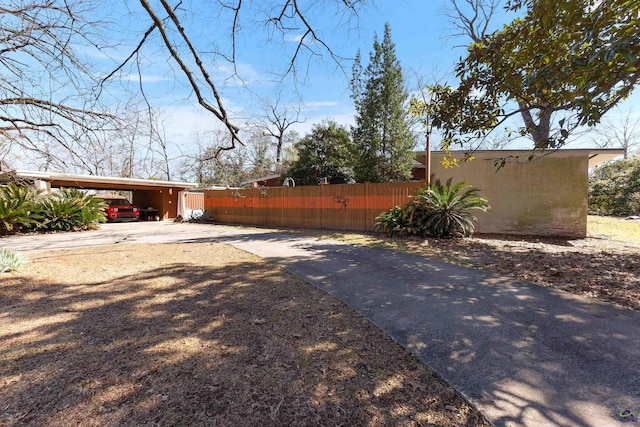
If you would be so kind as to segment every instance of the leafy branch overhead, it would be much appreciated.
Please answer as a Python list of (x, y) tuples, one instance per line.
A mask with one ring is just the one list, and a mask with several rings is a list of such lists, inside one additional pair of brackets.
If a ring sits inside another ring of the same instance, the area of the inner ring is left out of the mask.
[(599, 122), (603, 115), (631, 93), (640, 80), (640, 3), (635, 0), (572, 0), (560, 3), (549, 0), (521, 0), (508, 2), (507, 7), (525, 14), (499, 30), (483, 36), (470, 44), (465, 57), (456, 66), (457, 86), (437, 85), (432, 88), (433, 125), (442, 130), (444, 150), (455, 144), (463, 145), (471, 139), (485, 137), (494, 130), (506, 126), (512, 117), (518, 117), (523, 121), (518, 133), (531, 139), (535, 149), (559, 148), (565, 144), (573, 131), (580, 126), (593, 126)]

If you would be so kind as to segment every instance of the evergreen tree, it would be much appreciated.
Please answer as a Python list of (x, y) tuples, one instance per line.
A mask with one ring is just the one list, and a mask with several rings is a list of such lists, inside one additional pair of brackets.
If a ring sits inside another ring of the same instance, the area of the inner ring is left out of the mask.
[(351, 88), (356, 111), (356, 124), (352, 131), (356, 163), (354, 168), (358, 182), (381, 182), (406, 181), (410, 179), (414, 157), (413, 152), (414, 138), (409, 125), (406, 105), (408, 97), (400, 64), (395, 54), (395, 44), (391, 41), (390, 28), (388, 22), (385, 26), (383, 42), (379, 44), (378, 37), (374, 41), (373, 50), (370, 54), (369, 63), (363, 73), (360, 52), (357, 53), (353, 68)]
[(320, 178), (327, 178), (330, 184), (335, 184), (352, 182), (354, 177), (352, 154), (353, 150), (349, 131), (333, 121), (325, 121), (320, 124), (314, 125), (312, 132), (297, 142), (295, 147), (298, 153), (298, 158), (287, 171), (287, 176), (294, 178), (296, 185), (317, 185)]

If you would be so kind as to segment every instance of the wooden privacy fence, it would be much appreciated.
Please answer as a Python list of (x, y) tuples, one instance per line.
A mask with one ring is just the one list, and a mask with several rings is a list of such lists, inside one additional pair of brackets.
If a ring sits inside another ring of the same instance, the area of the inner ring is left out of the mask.
[(185, 209), (198, 210), (204, 210), (204, 196), (202, 192), (185, 192), (184, 197)]
[(374, 230), (374, 219), (381, 213), (397, 205), (404, 205), (424, 182), (405, 183), (353, 184), (294, 187), (270, 187), (246, 189), (205, 190), (205, 209), (207, 216), (218, 222), (226, 223), (280, 227), (367, 231)]

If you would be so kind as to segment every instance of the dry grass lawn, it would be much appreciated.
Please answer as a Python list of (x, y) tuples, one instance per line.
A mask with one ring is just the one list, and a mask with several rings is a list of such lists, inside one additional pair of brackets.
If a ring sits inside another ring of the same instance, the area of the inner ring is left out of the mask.
[(0, 282), (0, 426), (228, 425), (239, 426), (329, 425), (334, 426), (487, 426), (487, 422), (460, 397), (456, 392), (373, 325), (336, 300), (276, 266), (220, 243), (143, 246), (120, 245), (36, 254), (20, 272), (2, 275)]
[[(488, 426), (487, 422), (454, 390), (365, 319), (340, 302), (276, 266), (228, 246), (214, 243), (148, 246), (122, 245), (38, 254), (18, 273), (2, 274), (0, 282), (0, 426), (225, 425), (280, 426), (284, 425), (381, 426)], [(483, 236), (460, 240), (426, 239), (390, 239), (377, 235), (315, 232), (320, 236), (422, 254), (577, 293), (640, 311), (640, 223), (607, 218), (589, 217), (590, 237), (583, 240), (541, 239)]]

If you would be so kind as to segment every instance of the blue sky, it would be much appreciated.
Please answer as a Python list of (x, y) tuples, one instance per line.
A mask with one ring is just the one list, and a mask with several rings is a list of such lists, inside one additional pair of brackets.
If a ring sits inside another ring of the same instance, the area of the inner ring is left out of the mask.
[[(293, 127), (303, 135), (314, 125), (327, 117), (347, 125), (353, 124), (354, 109), (349, 94), (348, 82), (351, 71), (351, 59), (359, 48), (365, 61), (372, 46), (375, 32), (381, 37), (385, 22), (389, 22), (398, 57), (404, 70), (409, 90), (416, 90), (418, 77), (429, 83), (437, 79), (455, 83), (451, 73), (457, 59), (464, 55), (468, 39), (451, 37), (453, 30), (446, 15), (447, 0), (379, 0), (359, 11), (358, 19), (350, 19), (340, 14), (333, 1), (308, 1), (312, 5), (309, 13), (320, 37), (339, 55), (345, 58), (339, 65), (320, 47), (314, 46), (321, 56), (301, 57), (295, 73), (290, 73), (283, 81), (279, 80), (288, 63), (301, 31), (291, 31), (282, 37), (262, 24), (261, 6), (264, 2), (251, 2), (252, 14), (241, 16), (236, 55), (237, 70), (241, 79), (229, 78), (230, 64), (219, 57), (208, 56), (211, 75), (221, 91), (225, 106), (237, 123), (241, 124), (259, 114), (264, 102), (272, 102), (279, 97), (280, 105), (301, 103), (301, 115), (306, 121)], [(166, 51), (150, 43), (146, 48), (142, 67), (145, 88), (154, 105), (159, 106), (169, 142), (188, 152), (195, 131), (204, 132), (219, 127), (209, 114), (197, 106), (184, 79), (168, 61)], [(210, 10), (211, 2), (193, 1), (184, 21), (200, 51), (222, 50), (228, 55), (230, 11)], [(144, 15), (131, 4), (131, 15), (124, 22), (124, 31), (130, 30), (133, 41), (147, 23)], [(608, 115), (615, 122), (615, 116), (631, 110), (637, 115), (640, 96), (636, 93)], [(492, 27), (496, 28), (513, 19), (514, 15), (500, 10), (494, 18)], [(119, 52), (125, 52), (127, 44), (118, 47)]]
[[(359, 48), (365, 62), (372, 47), (375, 33), (381, 38), (385, 22), (389, 22), (398, 57), (404, 70), (409, 89), (417, 89), (417, 76), (429, 83), (436, 76), (441, 79), (449, 76), (457, 59), (464, 55), (464, 47), (456, 47), (467, 43), (466, 39), (448, 37), (452, 31), (444, 10), (448, 0), (396, 0), (392, 1), (378, 1), (360, 10), (357, 18), (349, 20), (338, 12), (333, 1), (315, 2), (311, 11), (318, 34), (343, 60), (338, 64), (321, 47), (313, 46), (322, 55), (300, 58), (295, 73), (289, 73), (283, 82), (278, 81), (288, 64), (301, 31), (290, 31), (283, 39), (275, 32), (269, 32), (261, 25), (259, 12), (241, 19), (242, 30), (238, 38), (237, 61), (238, 73), (242, 79), (229, 78), (230, 64), (218, 58), (210, 63), (212, 76), (220, 88), (226, 107), (240, 124), (260, 113), (262, 103), (280, 98), (280, 104), (302, 105), (301, 115), (306, 121), (294, 127), (302, 135), (321, 120), (331, 118), (346, 125), (353, 124), (354, 111), (348, 84), (351, 73), (351, 60)], [(145, 90), (154, 105), (160, 108), (169, 139), (172, 143), (187, 147), (194, 131), (204, 132), (216, 127), (209, 114), (196, 105), (183, 77), (174, 71), (175, 66), (168, 63), (166, 51), (150, 42), (146, 48), (142, 67)], [(207, 17), (205, 2), (193, 1), (193, 15), (187, 14), (186, 26), (202, 51), (210, 51), (213, 45), (220, 49), (229, 44), (229, 15), (219, 11), (212, 12)], [(143, 12), (130, 4), (131, 14), (121, 20), (123, 39), (137, 40), (136, 35), (148, 25)], [(133, 45), (122, 42), (113, 52), (113, 59), (123, 58)], [(136, 69), (130, 68), (126, 72), (131, 74), (130, 84), (136, 85)], [(500, 12), (494, 26), (501, 25), (505, 21), (504, 13)], [(102, 65), (108, 70), (109, 61)]]
[[(453, 31), (445, 12), (450, 0), (377, 0), (360, 10), (357, 18), (351, 19), (336, 6), (341, 0), (300, 0), (299, 4), (306, 7), (320, 38), (327, 43), (342, 60), (338, 63), (318, 44), (310, 44), (319, 55), (301, 55), (294, 72), (281, 79), (303, 31), (294, 29), (283, 35), (264, 25), (264, 16), (273, 16), (273, 11), (264, 9), (267, 4), (278, 3), (272, 0), (243, 0), (243, 14), (239, 22), (240, 31), (237, 37), (236, 70), (241, 79), (231, 77), (233, 68), (220, 54), (229, 56), (231, 11), (219, 7), (220, 2), (209, 0), (184, 0), (181, 16), (186, 29), (197, 50), (202, 53), (206, 68), (220, 91), (224, 104), (234, 123), (241, 125), (259, 115), (264, 103), (274, 102), (279, 96), (281, 105), (301, 105), (301, 115), (306, 121), (292, 127), (302, 135), (310, 130), (312, 125), (329, 118), (346, 125), (354, 124), (354, 110), (349, 90), (352, 60), (359, 48), (366, 62), (376, 33), (382, 37), (385, 22), (389, 22), (397, 56), (403, 68), (408, 88), (416, 91), (418, 77), (431, 84), (436, 77), (442, 82), (456, 83), (451, 73), (457, 60), (465, 54), (466, 38), (450, 38)], [(199, 106), (185, 78), (162, 45), (156, 30), (142, 49), (139, 59), (140, 70), (135, 61), (130, 62), (106, 90), (106, 101), (115, 106), (129, 101), (126, 91), (137, 92), (140, 77), (148, 100), (158, 112), (171, 155), (190, 154), (195, 152), (194, 135), (221, 128), (216, 119)], [(88, 0), (85, 7), (100, 6), (90, 11), (101, 24), (95, 33), (103, 37), (101, 51), (85, 46), (82, 54), (91, 64), (95, 75), (105, 75), (130, 54), (151, 22), (138, 1), (118, 0), (93, 4)], [(640, 95), (637, 90), (630, 99), (608, 115), (611, 120), (628, 111), (639, 114)], [(494, 29), (512, 20), (514, 15), (500, 10), (493, 22)], [(143, 101), (138, 97), (137, 108), (145, 107)], [(211, 93), (204, 96), (212, 102)]]

